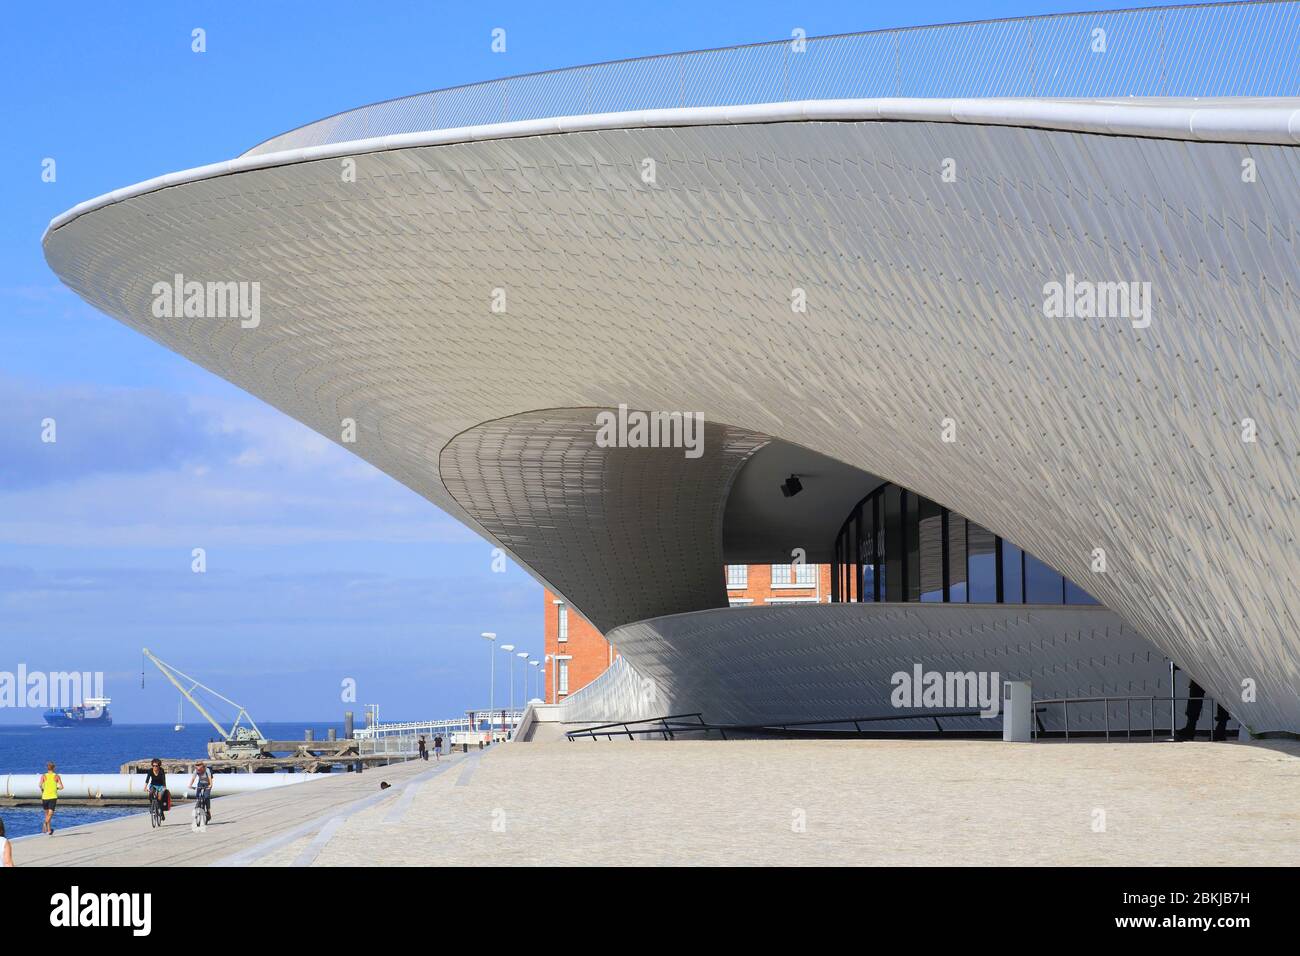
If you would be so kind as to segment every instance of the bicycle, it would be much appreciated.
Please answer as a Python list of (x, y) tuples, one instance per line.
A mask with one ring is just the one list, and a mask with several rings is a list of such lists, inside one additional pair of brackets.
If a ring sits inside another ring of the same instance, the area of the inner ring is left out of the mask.
[(149, 811), (151, 827), (156, 829), (162, 825), (163, 819), (162, 794), (158, 789), (151, 787), (149, 798)]
[(211, 797), (210, 788), (198, 788), (193, 808), (193, 830), (203, 830), (211, 819), (210, 801)]

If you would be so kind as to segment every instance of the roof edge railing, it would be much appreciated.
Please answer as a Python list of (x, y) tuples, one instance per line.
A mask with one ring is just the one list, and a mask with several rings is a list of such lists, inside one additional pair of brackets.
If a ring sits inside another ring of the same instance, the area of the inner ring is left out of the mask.
[(375, 137), (537, 119), (671, 108), (736, 106), (811, 100), (929, 98), (1298, 97), (1300, 77), (1293, 52), (1300, 47), (1300, 3), (1295, 0), (1242, 0), (932, 24), (807, 38), (799, 35), (751, 44), (631, 58), (517, 75), (400, 97), (336, 113), (265, 140), (243, 154), (249, 156)]

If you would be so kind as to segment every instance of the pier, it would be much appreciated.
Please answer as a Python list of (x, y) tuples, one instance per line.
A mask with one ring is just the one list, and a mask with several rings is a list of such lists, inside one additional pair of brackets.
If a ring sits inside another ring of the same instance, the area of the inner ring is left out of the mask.
[[(353, 772), (412, 759), (418, 754), (418, 739), (423, 736), (431, 753), (435, 736), (444, 736), (444, 753), (454, 747), (466, 751), (508, 739), (522, 718), (522, 711), (501, 709), (490, 712), (484, 709), (467, 711), (464, 717), (406, 722), (375, 723), (344, 737), (329, 736), (323, 741), (307, 735), (301, 740), (241, 741), (235, 744), (224, 741), (208, 742), (205, 763), (213, 773), (259, 773), (292, 772), (310, 773)], [(187, 757), (160, 758), (164, 772), (189, 775), (199, 758)], [(149, 768), (154, 757), (142, 757), (122, 763), (121, 774), (144, 774)], [(490, 723), (491, 731), (479, 728)], [(345, 719), (345, 727), (350, 727), (350, 717)]]
[[(262, 741), (252, 753), (246, 749), (235, 755), (224, 742), (208, 743), (208, 758), (159, 758), (167, 774), (190, 774), (199, 759), (204, 759), (207, 766), (215, 773), (250, 772), (263, 773), (284, 772), (327, 773), (336, 770), (354, 770), (360, 767), (388, 764), (411, 756), (403, 752), (383, 753), (363, 753), (360, 740), (343, 738), (338, 740)], [(121, 774), (144, 774), (154, 758), (143, 757), (121, 764)]]

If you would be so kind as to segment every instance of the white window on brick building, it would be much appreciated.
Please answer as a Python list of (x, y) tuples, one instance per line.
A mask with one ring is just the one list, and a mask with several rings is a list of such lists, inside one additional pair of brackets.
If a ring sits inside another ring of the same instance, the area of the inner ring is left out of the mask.
[(558, 688), (557, 693), (561, 695), (567, 695), (569, 692), (569, 660), (566, 658), (557, 658), (558, 668)]
[(567, 642), (568, 638), (568, 609), (566, 604), (562, 602), (557, 604), (558, 621), (557, 642)]
[(772, 564), (771, 569), (771, 578), (773, 587), (787, 587), (814, 588), (817, 584), (817, 566), (813, 564), (803, 563), (798, 565), (788, 564)]
[(726, 566), (726, 586), (730, 589), (743, 589), (747, 587), (747, 577), (748, 565), (743, 564)]

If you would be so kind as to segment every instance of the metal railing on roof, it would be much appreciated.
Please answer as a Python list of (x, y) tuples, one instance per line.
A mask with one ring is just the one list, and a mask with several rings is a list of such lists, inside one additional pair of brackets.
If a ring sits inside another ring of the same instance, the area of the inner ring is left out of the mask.
[(1042, 97), (1046, 98), (1300, 96), (1300, 3), (1295, 0), (1248, 0), (1235, 3), (1210, 3), (966, 22), (777, 41), (623, 60), (520, 75), (407, 96), (342, 112), (268, 139), (246, 152), (246, 156), (382, 136), (536, 119), (639, 110), (837, 99)]

